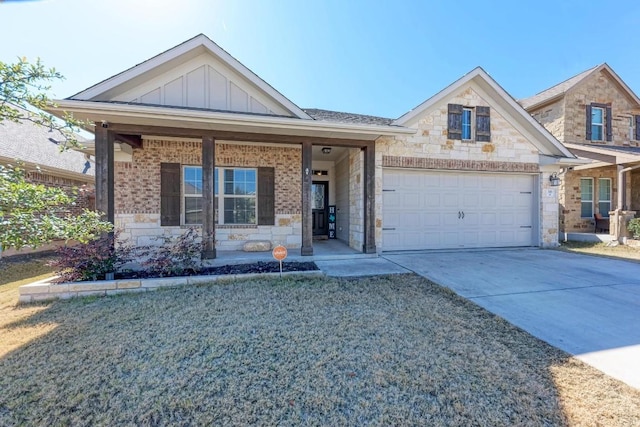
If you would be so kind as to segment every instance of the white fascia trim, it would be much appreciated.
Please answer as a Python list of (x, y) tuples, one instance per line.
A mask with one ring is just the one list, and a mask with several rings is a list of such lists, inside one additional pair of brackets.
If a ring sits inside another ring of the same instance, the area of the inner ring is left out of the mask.
[(308, 114), (263, 80), (206, 36), (201, 34), (193, 38), (125, 71), (74, 95), (71, 99), (80, 100), (89, 100), (111, 89), (178, 57), (200, 47), (204, 48), (227, 64), (241, 75), (264, 91), (301, 119), (314, 120)]
[(295, 130), (335, 132), (348, 134), (353, 132), (363, 134), (384, 136), (403, 135), (411, 135), (416, 133), (417, 129), (395, 126), (385, 126), (337, 123), (284, 117), (259, 116), (240, 113), (222, 113), (206, 111), (186, 110), (177, 108), (153, 107), (125, 104), (113, 104), (100, 102), (69, 100), (55, 100), (56, 107), (47, 109), (53, 114), (69, 111), (81, 115), (85, 114), (90, 115), (102, 114), (123, 115), (128, 118), (143, 118), (160, 120), (165, 119), (177, 119), (192, 123), (235, 125), (258, 125), (264, 127), (276, 129), (280, 128)]
[(591, 160), (587, 159), (572, 157), (557, 157), (544, 155), (540, 155), (540, 162), (539, 162), (541, 166), (553, 165), (570, 166), (583, 165), (591, 162)]
[(631, 162), (640, 161), (640, 155), (631, 153), (626, 153), (621, 151), (602, 149), (598, 147), (595, 147), (578, 144), (566, 143), (565, 146), (572, 149), (599, 154), (615, 157), (618, 163)]

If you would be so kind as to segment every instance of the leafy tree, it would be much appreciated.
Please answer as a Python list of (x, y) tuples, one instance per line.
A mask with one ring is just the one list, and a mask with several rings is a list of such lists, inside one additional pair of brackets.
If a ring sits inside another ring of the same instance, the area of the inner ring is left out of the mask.
[[(60, 189), (28, 182), (25, 170), (18, 166), (0, 166), (0, 249), (9, 247), (38, 246), (59, 239), (87, 242), (112, 229), (112, 224), (102, 221), (101, 213), (85, 210), (77, 215), (71, 215), (67, 208), (74, 203), (74, 197)], [(58, 120), (41, 110), (55, 105), (45, 94), (50, 88), (45, 82), (63, 79), (62, 75), (52, 68), (46, 69), (39, 60), (33, 65), (23, 58), (13, 65), (0, 62), (0, 132), (3, 120), (21, 123), (29, 122), (59, 132), (63, 137), (62, 149), (79, 146), (75, 132), (82, 123), (69, 115), (65, 115), (65, 121)]]
[(33, 64), (29, 63), (25, 58), (21, 58), (17, 63), (9, 64), (0, 61), (0, 124), (5, 120), (16, 122), (30, 122), (47, 128), (53, 131), (58, 131), (63, 137), (62, 149), (80, 146), (75, 133), (84, 123), (74, 118), (71, 114), (65, 113), (63, 121), (57, 119), (43, 110), (57, 105), (45, 94), (51, 89), (47, 83), (56, 80), (64, 80), (63, 76), (53, 68), (46, 68), (39, 59)]
[(73, 215), (69, 212), (69, 208), (74, 202), (74, 197), (66, 193), (61, 189), (28, 182), (24, 170), (18, 166), (0, 166), (0, 248), (31, 246), (35, 247), (57, 239), (70, 240), (75, 240), (85, 243), (98, 237), (103, 233), (112, 231), (112, 224), (102, 221), (100, 213), (84, 209), (81, 214)]

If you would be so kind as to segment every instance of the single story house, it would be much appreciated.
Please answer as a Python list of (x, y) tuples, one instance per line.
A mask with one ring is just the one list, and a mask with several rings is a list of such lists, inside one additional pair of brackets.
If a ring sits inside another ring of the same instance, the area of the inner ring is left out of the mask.
[(216, 251), (241, 249), (246, 241), (264, 240), (298, 250), (303, 255), (313, 255), (314, 236), (331, 235), (361, 252), (455, 248), (555, 246), (558, 240), (558, 194), (550, 178), (561, 168), (579, 161), (481, 68), (475, 69), (398, 119), (392, 119), (298, 107), (204, 35), (200, 35), (57, 103), (56, 115), (66, 111), (95, 124), (97, 205), (135, 244), (150, 244), (157, 235), (177, 235), (190, 226), (201, 227), (205, 247), (203, 258), (216, 257)]

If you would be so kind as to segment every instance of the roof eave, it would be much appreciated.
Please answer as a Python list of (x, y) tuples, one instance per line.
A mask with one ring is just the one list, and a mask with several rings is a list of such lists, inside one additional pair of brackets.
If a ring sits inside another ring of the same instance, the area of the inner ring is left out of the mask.
[[(273, 134), (284, 129), (295, 135), (297, 131), (327, 133), (340, 135), (340, 137), (357, 139), (367, 135), (371, 140), (381, 136), (386, 136), (414, 134), (417, 130), (399, 126), (372, 125), (328, 122), (276, 116), (265, 116), (240, 113), (231, 113), (191, 110), (169, 107), (114, 104), (90, 101), (68, 100), (56, 100), (56, 107), (47, 110), (60, 118), (64, 112), (71, 112), (77, 118), (95, 121), (104, 120), (120, 121), (124, 123), (133, 123), (141, 119), (166, 122), (171, 121), (178, 127), (191, 127), (200, 128), (205, 130), (217, 125), (223, 125), (227, 127), (257, 127), (271, 130)], [(85, 130), (93, 131), (90, 127)]]

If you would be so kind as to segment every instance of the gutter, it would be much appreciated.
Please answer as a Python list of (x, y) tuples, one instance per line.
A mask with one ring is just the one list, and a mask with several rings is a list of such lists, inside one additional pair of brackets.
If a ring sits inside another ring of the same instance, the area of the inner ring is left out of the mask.
[(76, 116), (92, 116), (109, 114), (129, 118), (160, 120), (181, 120), (187, 123), (205, 125), (208, 129), (211, 125), (242, 126), (251, 125), (274, 129), (287, 129), (293, 131), (300, 131), (329, 132), (333, 134), (343, 134), (356, 133), (377, 136), (410, 135), (415, 134), (418, 130), (399, 126), (385, 126), (327, 122), (305, 119), (281, 117), (260, 116), (238, 113), (223, 113), (206, 111), (186, 110), (177, 108), (153, 107), (125, 104), (114, 104), (91, 101), (63, 100), (55, 100), (56, 107), (46, 109), (51, 113), (60, 117), (62, 112), (72, 112)]

